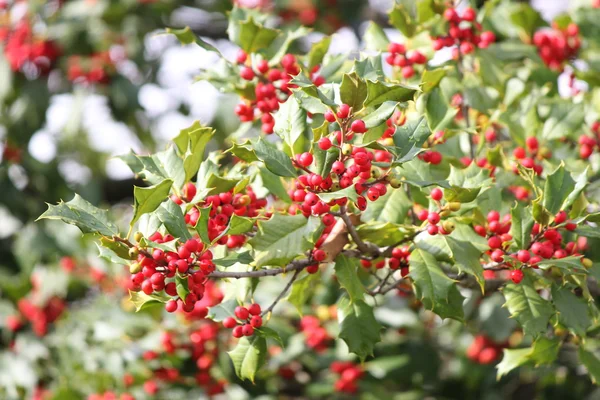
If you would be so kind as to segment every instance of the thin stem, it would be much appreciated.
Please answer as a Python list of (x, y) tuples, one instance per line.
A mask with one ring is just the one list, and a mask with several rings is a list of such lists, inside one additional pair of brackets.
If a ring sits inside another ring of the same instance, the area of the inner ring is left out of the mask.
[(227, 278), (237, 279), (246, 278), (257, 278), (261, 277), (274, 276), (288, 272), (299, 271), (314, 263), (314, 262), (308, 259), (304, 259), (302, 260), (294, 261), (282, 268), (266, 269), (251, 271), (239, 272), (217, 271), (212, 272), (207, 276), (210, 278), (216, 278), (220, 279)]
[(284, 288), (273, 302), (267, 309), (263, 311), (261, 315), (264, 316), (271, 312), (274, 308), (287, 292), (289, 290), (293, 283), (297, 278), (301, 270), (302, 269), (297, 269), (292, 277), (289, 281)]
[(347, 210), (346, 206), (341, 206), (339, 215), (344, 222), (350, 235), (360, 251), (366, 254), (374, 253), (375, 251), (360, 238), (357, 231), (348, 214), (347, 215)]

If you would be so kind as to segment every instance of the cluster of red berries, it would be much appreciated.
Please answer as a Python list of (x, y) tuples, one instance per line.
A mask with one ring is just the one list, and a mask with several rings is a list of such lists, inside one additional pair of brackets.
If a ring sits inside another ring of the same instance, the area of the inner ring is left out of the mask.
[(407, 51), (406, 47), (404, 44), (392, 42), (388, 46), (388, 54), (385, 59), (389, 65), (400, 68), (402, 76), (406, 79), (413, 77), (415, 73), (414, 64), (423, 65), (427, 63), (427, 59), (425, 55), (416, 50)]
[[(396, 131), (396, 128), (404, 125), (407, 119), (406, 114), (397, 110), (393, 113), (392, 117), (387, 120), (386, 123), (388, 127), (384, 132), (382, 136), (379, 140), (384, 141), (389, 138), (392, 138)], [(391, 159), (391, 154), (387, 152), (383, 151), (379, 151), (386, 159), (389, 158)], [(376, 160), (377, 158), (378, 153), (376, 150)], [(386, 161), (381, 161), (377, 160), (379, 162), (384, 162)]]
[(438, 188), (431, 189), (430, 198), (439, 206), (440, 212), (433, 211), (429, 211), (425, 209), (422, 210), (417, 213), (417, 218), (421, 221), (428, 221), (427, 232), (431, 235), (436, 235), (438, 234), (447, 235), (453, 232), (455, 228), (455, 224), (450, 220), (443, 221), (440, 225), (441, 217), (449, 215), (451, 212), (460, 210), (461, 204), (457, 202), (451, 202), (442, 207), (440, 202), (443, 198), (443, 191)]
[[(536, 137), (528, 137), (526, 140), (526, 148), (520, 147), (514, 148), (513, 155), (524, 168), (531, 169), (538, 175), (542, 174), (543, 168), (542, 164), (536, 163), (536, 159), (548, 158), (551, 154), (548, 152), (539, 152), (539, 143)], [(513, 173), (518, 174), (517, 166), (513, 166)]]
[(351, 362), (335, 361), (330, 366), (330, 370), (334, 373), (339, 375), (339, 377), (334, 384), (334, 388), (336, 392), (352, 394), (356, 393), (358, 390), (358, 381), (364, 376), (364, 372), (360, 365), (357, 365)]
[[(268, 61), (262, 59), (251, 66), (249, 56), (240, 49), (236, 60), (240, 66), (240, 78), (249, 81), (259, 80), (254, 89), (254, 98), (247, 98), (235, 107), (235, 112), (242, 122), (254, 121), (257, 117), (261, 119), (263, 133), (272, 134), (275, 123), (272, 113), (279, 109), (280, 103), (285, 102), (291, 93), (290, 89), (295, 86), (289, 84), (292, 78), (300, 73), (301, 69), (295, 56), (287, 53), (282, 59), (279, 68), (269, 66)], [(315, 85), (319, 86), (325, 83), (325, 79), (317, 73), (321, 67), (315, 66), (311, 72), (310, 78)]]
[[(195, 226), (200, 216), (200, 209), (210, 207), (208, 226), (208, 236), (211, 241), (219, 237), (218, 244), (225, 245), (231, 249), (241, 247), (245, 242), (247, 238), (243, 235), (222, 235), (229, 223), (230, 217), (234, 215), (253, 218), (258, 216), (260, 210), (267, 206), (267, 199), (259, 199), (249, 186), (245, 190), (246, 194), (240, 193), (233, 194), (233, 191), (225, 192), (215, 195), (208, 196), (205, 200), (195, 204), (187, 213), (184, 218), (187, 225)], [(184, 200), (188, 202), (192, 201), (196, 193), (196, 188), (193, 183), (187, 183), (184, 188), (184, 194), (183, 199), (179, 198), (175, 198), (176, 204), (182, 204)], [(266, 217), (270, 216), (267, 212)]]
[(581, 45), (581, 40), (579, 36), (579, 27), (574, 23), (570, 23), (566, 28), (562, 29), (554, 23), (552, 29), (545, 28), (537, 31), (533, 37), (533, 43), (538, 49), (539, 55), (547, 66), (552, 69), (558, 71), (562, 71), (564, 62), (576, 55)]
[(34, 286), (32, 293), (33, 299), (25, 298), (21, 298), (18, 302), (18, 308), (20, 315), (11, 315), (6, 318), (6, 324), (9, 330), (16, 331), (24, 325), (25, 321), (29, 321), (35, 334), (41, 337), (47, 334), (49, 325), (58, 319), (65, 309), (66, 305), (65, 301), (58, 297), (54, 296), (47, 300), (45, 304), (41, 306), (36, 304), (35, 297), (37, 291)]
[(523, 186), (511, 186), (508, 188), (515, 197), (516, 199), (520, 201), (524, 201), (529, 199), (531, 194), (530, 190), (527, 187)]
[(306, 339), (306, 345), (318, 352), (322, 352), (326, 350), (329, 343), (332, 339), (325, 328), (321, 326), (319, 319), (317, 317), (308, 315), (303, 317), (300, 322), (300, 329)]
[(99, 84), (106, 84), (110, 82), (110, 76), (114, 71), (114, 64), (108, 52), (101, 52), (88, 57), (78, 56), (70, 56), (67, 62), (67, 79), (72, 82), (78, 83)]
[[(488, 237), (489, 253), (491, 260), (497, 263), (506, 263), (509, 267), (513, 264), (510, 258), (517, 260), (525, 266), (529, 266), (535, 269), (538, 263), (544, 259), (561, 259), (570, 255), (579, 256), (579, 251), (584, 251), (586, 244), (585, 240), (577, 243), (569, 241), (563, 248), (563, 238), (558, 229), (563, 228), (569, 231), (575, 230), (577, 226), (575, 223), (568, 221), (568, 214), (564, 211), (560, 211), (554, 218), (553, 225), (543, 228), (536, 222), (531, 231), (533, 243), (526, 249), (522, 249), (513, 254), (507, 256), (505, 249), (513, 237), (508, 233), (511, 226), (510, 215), (505, 215), (500, 222), (500, 214), (496, 211), (490, 211), (487, 216), (487, 228), (480, 225), (473, 227), (480, 236)], [(515, 283), (520, 283), (525, 275), (521, 269), (511, 269), (510, 274), (511, 280)], [(587, 261), (582, 258), (582, 265), (586, 265)]]
[(392, 270), (400, 270), (402, 278), (408, 276), (409, 270), (410, 246), (405, 246), (401, 247), (393, 248), (392, 253), (390, 258), (386, 259), (379, 260), (374, 262), (370, 260), (361, 259), (360, 263), (363, 268), (370, 268), (374, 266), (377, 269), (383, 269), (386, 265)]
[(485, 365), (490, 364), (496, 361), (501, 357), (503, 349), (508, 347), (508, 342), (500, 343), (496, 343), (491, 339), (484, 335), (477, 335), (467, 350), (466, 354), (469, 359), (476, 363)]
[(223, 326), (229, 329), (233, 329), (232, 334), (235, 338), (240, 338), (243, 336), (251, 336), (254, 334), (254, 330), (261, 327), (263, 322), (261, 314), (262, 310), (259, 304), (254, 303), (247, 307), (240, 306), (236, 307), (234, 311), (236, 318), (232, 317), (228, 317), (223, 320)]
[(0, 42), (2, 42), (4, 47), (4, 53), (13, 71), (18, 71), (27, 66), (34, 66), (37, 71), (41, 74), (45, 74), (49, 72), (53, 64), (60, 54), (60, 50), (54, 42), (35, 36), (29, 22), (25, 20), (20, 20), (12, 30), (10, 27), (0, 27)]
[[(132, 256), (137, 253), (137, 262), (132, 263), (129, 268), (131, 273), (131, 291), (142, 291), (148, 295), (162, 291), (173, 298), (166, 303), (165, 308), (168, 312), (175, 312), (178, 308), (178, 302), (182, 302), (182, 307), (185, 312), (192, 312), (195, 308), (195, 303), (203, 297), (205, 289), (206, 276), (215, 270), (215, 266), (212, 261), (213, 255), (209, 249), (205, 249), (203, 243), (196, 237), (178, 245), (177, 252), (163, 250), (159, 248), (151, 249), (151, 253), (147, 250), (136, 246), (131, 249)], [(178, 297), (175, 279), (176, 273), (185, 278), (187, 282), (189, 292), (184, 300)], [(170, 234), (165, 236), (156, 231), (148, 240), (159, 244), (172, 241), (174, 239)], [(135, 237), (138, 242), (143, 238), (139, 232)]]
[(115, 392), (111, 391), (105, 391), (107, 392), (99, 393), (94, 393), (87, 396), (87, 400), (135, 400), (134, 396), (128, 393), (124, 393), (118, 396)]
[(445, 20), (449, 23), (448, 35), (437, 37), (433, 39), (433, 50), (439, 50), (445, 47), (450, 47), (454, 46), (452, 53), (454, 59), (459, 59), (460, 55), (467, 55), (472, 53), (476, 47), (482, 48), (486, 48), (496, 40), (495, 34), (490, 31), (483, 31), (480, 23), (476, 22), (476, 11), (468, 6), (460, 17), (455, 8), (450, 8), (446, 9), (443, 15)]
[(600, 121), (596, 121), (591, 125), (591, 130), (596, 137), (585, 136), (587, 135), (581, 135), (578, 140), (579, 148), (579, 153), (581, 158), (587, 160), (592, 154), (594, 150), (600, 148)]

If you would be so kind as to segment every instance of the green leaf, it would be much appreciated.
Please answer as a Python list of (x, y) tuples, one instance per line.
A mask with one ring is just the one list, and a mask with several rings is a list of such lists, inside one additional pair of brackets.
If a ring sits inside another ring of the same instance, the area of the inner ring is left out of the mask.
[(229, 223), (225, 231), (227, 235), (240, 235), (249, 231), (253, 228), (254, 224), (254, 220), (244, 217), (236, 216), (238, 215), (234, 214), (230, 217)]
[(255, 53), (268, 48), (278, 36), (279, 32), (273, 29), (267, 28), (260, 24), (256, 23), (251, 16), (247, 21), (240, 23), (239, 30), (232, 41), (240, 46), (247, 54)]
[(349, 352), (356, 354), (363, 362), (367, 356), (373, 354), (375, 344), (381, 340), (380, 332), (382, 328), (375, 318), (372, 307), (367, 304), (362, 300), (358, 300), (353, 302), (346, 298), (342, 298), (338, 304), (338, 320), (340, 324), (340, 329), (339, 338), (343, 340), (348, 346)]
[(365, 126), (369, 129), (377, 127), (386, 122), (392, 115), (398, 104), (393, 101), (388, 101), (383, 103), (375, 110), (371, 113), (364, 117), (363, 120), (365, 122)]
[(208, 234), (208, 222), (210, 218), (210, 213), (212, 208), (212, 204), (207, 207), (203, 208), (199, 208), (200, 215), (197, 221), (195, 228), (200, 238), (205, 245), (210, 245), (211, 241)]
[(578, 352), (579, 361), (585, 366), (588, 372), (593, 383), (598, 384), (600, 381), (600, 361), (593, 353), (588, 351), (582, 346), (580, 346)]
[(406, 122), (403, 126), (397, 128), (393, 138), (395, 148), (390, 149), (395, 156), (393, 165), (396, 166), (414, 159), (422, 149), (423, 145), (430, 135), (431, 133), (427, 125), (426, 119), (422, 115), (419, 119)]
[(287, 299), (288, 302), (295, 306), (299, 314), (303, 316), (303, 310), (304, 306), (308, 301), (314, 292), (321, 278), (318, 272), (314, 274), (310, 274), (306, 273), (302, 278), (296, 280), (293, 284), (292, 289)]
[(370, 203), (366, 210), (362, 214), (360, 219), (364, 222), (378, 221), (381, 222), (390, 222), (394, 224), (400, 224), (406, 219), (408, 212), (412, 205), (412, 203), (403, 190), (399, 189), (388, 189), (387, 193), (383, 196), (379, 197), (376, 201)]
[(225, 257), (221, 258), (213, 259), (213, 263), (219, 266), (227, 268), (237, 263), (244, 264), (242, 265), (247, 265), (253, 262), (254, 260), (249, 251), (246, 251), (238, 253), (233, 252), (229, 253)]
[(584, 122), (585, 112), (583, 104), (574, 104), (568, 101), (562, 101), (552, 105), (552, 107), (548, 117), (544, 123), (542, 133), (542, 137), (547, 140), (554, 140), (575, 135), (579, 133)]
[(179, 188), (182, 187), (185, 182), (185, 173), (183, 160), (178, 156), (174, 147), (171, 147), (166, 150), (149, 156), (136, 156), (143, 167), (140, 171), (133, 171), (134, 173), (142, 175), (144, 179), (153, 184), (159, 183), (166, 179), (173, 179), (175, 187)]
[(256, 155), (252, 147), (252, 144), (247, 141), (241, 144), (237, 143), (233, 143), (232, 147), (226, 151), (232, 153), (236, 157), (248, 163), (251, 163), (259, 160)]
[(367, 97), (367, 83), (363, 80), (355, 73), (344, 74), (342, 80), (340, 87), (340, 91), (341, 101), (351, 107), (354, 112), (360, 111), (363, 107), (364, 102)]
[(451, 203), (455, 201), (463, 203), (467, 203), (475, 200), (482, 190), (489, 188), (493, 183), (488, 170), (480, 168), (473, 162), (467, 168), (461, 169), (451, 166), (451, 170), (448, 178), (451, 188), (444, 190), (444, 198)]
[(464, 299), (458, 290), (453, 280), (447, 277), (439, 265), (434, 256), (420, 249), (416, 249), (411, 254), (410, 260), (411, 266), (410, 272), (415, 288), (415, 294), (422, 301), (424, 306), (438, 315), (443, 318), (452, 318), (462, 321), (464, 316), (462, 304)]
[(264, 364), (266, 360), (267, 349), (266, 340), (263, 336), (258, 335), (254, 335), (250, 337), (242, 337), (235, 348), (228, 353), (233, 363), (234, 369), (238, 377), (243, 380), (249, 380), (253, 383), (256, 374)]
[(310, 70), (314, 67), (318, 65), (322, 64), (324, 58), (329, 48), (332, 39), (331, 36), (326, 36), (318, 42), (317, 42), (312, 45), (311, 49), (307, 55), (308, 61), (308, 69)]
[(270, 339), (275, 340), (283, 349), (284, 345), (283, 341), (281, 338), (278, 332), (266, 326), (262, 326), (262, 327), (255, 329), (255, 332), (266, 339)]
[(290, 148), (294, 148), (296, 142), (304, 133), (308, 127), (306, 118), (307, 118), (306, 112), (301, 108), (295, 96), (290, 96), (285, 103), (281, 104), (279, 109), (274, 116), (275, 120), (274, 131)]
[(528, 4), (519, 3), (511, 5), (510, 19), (523, 33), (527, 37), (532, 37), (535, 31), (540, 27), (546, 26), (546, 23), (539, 13)]
[(411, 37), (416, 33), (416, 26), (411, 16), (402, 4), (396, 4), (396, 5), (389, 15), (389, 20), (390, 24), (400, 31), (404, 36)]
[(382, 59), (380, 55), (375, 56), (369, 56), (361, 60), (355, 60), (354, 64), (351, 71), (357, 73), (359, 77), (365, 80), (369, 80), (376, 81), (385, 79), (385, 75), (383, 70)]
[(517, 284), (511, 283), (504, 287), (503, 292), (506, 300), (505, 304), (512, 316), (517, 319), (523, 330), (526, 335), (537, 336), (546, 331), (550, 317), (554, 314), (554, 310), (551, 304), (540, 296), (534, 288), (532, 280), (526, 275), (525, 279), (521, 283)]
[(188, 282), (187, 277), (176, 276), (176, 288), (177, 294), (181, 299), (185, 300), (190, 292), (189, 293)]
[(133, 225), (139, 219), (141, 215), (153, 212), (159, 207), (162, 202), (168, 198), (173, 181), (168, 178), (160, 183), (149, 187), (140, 187), (134, 186), (134, 214), (130, 225)]
[(349, 186), (347, 188), (332, 192), (327, 192), (317, 193), (318, 197), (324, 202), (327, 203), (332, 200), (346, 198), (351, 201), (357, 201), (358, 195), (354, 186)]
[(587, 329), (591, 326), (592, 322), (589, 314), (589, 310), (586, 302), (571, 292), (571, 290), (565, 287), (560, 287), (555, 284), (551, 288), (552, 294), (552, 300), (557, 310), (559, 321), (571, 331), (575, 334), (581, 336), (585, 336)]
[(582, 256), (570, 256), (565, 258), (557, 259), (552, 259), (542, 260), (536, 264), (542, 269), (546, 269), (552, 267), (558, 267), (564, 273), (568, 275), (579, 274), (586, 274), (587, 272), (583, 265), (581, 261)]
[(313, 172), (323, 177), (328, 176), (331, 171), (331, 168), (334, 162), (338, 159), (339, 155), (339, 149), (334, 147), (333, 147), (326, 151), (320, 149), (317, 143), (313, 143), (312, 148), (312, 152), (315, 160), (314, 164), (314, 168)]
[(367, 80), (366, 83), (367, 95), (365, 103), (364, 102), (365, 107), (376, 107), (383, 103), (390, 101), (398, 103), (401, 102), (406, 102), (413, 99), (414, 95), (418, 90), (417, 88), (395, 83), (387, 83), (380, 81), (375, 81)]
[(221, 322), (228, 317), (236, 318), (235, 313), (235, 309), (238, 305), (237, 299), (233, 298), (224, 301), (212, 307), (209, 307), (208, 310), (207, 318), (217, 322)]
[(519, 202), (517, 202), (514, 208), (511, 209), (511, 233), (516, 245), (520, 249), (527, 249), (531, 241), (531, 234), (534, 223), (532, 212), (530, 207), (525, 207)]
[(481, 251), (475, 247), (471, 242), (458, 240), (452, 236), (448, 235), (440, 235), (432, 236), (424, 234), (418, 238), (423, 238), (416, 243), (418, 247), (430, 253), (440, 260), (450, 262), (457, 268), (459, 272), (465, 272), (475, 277), (483, 292), (484, 286), (483, 268), (480, 261), (481, 255)]
[(499, 379), (514, 369), (526, 364), (533, 364), (537, 366), (545, 364), (550, 364), (556, 360), (560, 347), (560, 341), (557, 339), (550, 339), (545, 337), (541, 337), (535, 341), (531, 347), (520, 349), (504, 349), (504, 355), (502, 360), (497, 366), (497, 379)]
[(96, 243), (99, 253), (99, 257), (100, 257), (112, 263), (116, 264), (127, 265), (131, 261), (128, 256), (125, 258), (120, 257), (116, 252), (109, 248), (99, 244), (100, 243)]
[(455, 107), (451, 107), (447, 100), (442, 93), (441, 88), (437, 87), (421, 97), (425, 103), (425, 114), (431, 131), (443, 130), (450, 122), (452, 122), (459, 110)]
[(313, 114), (323, 114), (329, 110), (329, 108), (318, 95), (318, 93), (314, 91), (314, 95), (308, 94), (312, 90), (308, 88), (298, 88), (296, 89), (292, 89), (293, 97), (295, 97), (301, 108)]
[(185, 223), (183, 212), (180, 206), (175, 203), (171, 200), (169, 200), (162, 205), (155, 211), (158, 217), (170, 234), (177, 238), (184, 240), (189, 240), (191, 236)]
[(425, 70), (422, 75), (421, 82), (421, 90), (425, 93), (429, 92), (439, 85), (440, 81), (446, 76), (447, 71), (444, 67), (431, 70)]
[(206, 50), (214, 52), (221, 54), (217, 48), (205, 41), (195, 35), (189, 26), (185, 26), (187, 27), (180, 29), (166, 28), (165, 33), (175, 35), (182, 44), (186, 45), (194, 43)]
[(256, 259), (257, 265), (260, 267), (267, 265), (278, 265), (283, 266), (313, 247), (322, 230), (320, 219), (316, 217), (309, 217), (308, 219), (301, 215), (287, 215), (275, 214), (268, 221), (258, 221), (258, 233), (248, 243), (259, 253)]
[(198, 173), (198, 170), (203, 159), (204, 153), (206, 146), (211, 139), (215, 132), (214, 129), (207, 127), (203, 127), (197, 120), (188, 128), (181, 130), (179, 135), (174, 139), (179, 151), (184, 157), (184, 161), (183, 165), (185, 173), (185, 180), (188, 181)]
[(262, 180), (264, 187), (268, 189), (271, 194), (284, 201), (291, 204), (291, 200), (282, 182), (282, 178), (279, 176), (274, 174), (265, 168), (260, 168), (260, 176)]
[(413, 234), (414, 230), (405, 228), (389, 222), (384, 223), (376, 223), (362, 224), (356, 227), (357, 232), (362, 240), (381, 246), (388, 246), (393, 245), (405, 239), (409, 234)]
[(268, 170), (276, 175), (287, 177), (296, 177), (297, 175), (296, 171), (289, 157), (282, 151), (278, 149), (272, 144), (260, 138), (253, 144), (255, 145), (254, 149), (257, 156), (265, 165)]
[(340, 285), (342, 287), (346, 290), (351, 301), (355, 302), (358, 300), (363, 300), (364, 298), (365, 289), (362, 283), (358, 277), (358, 265), (356, 259), (347, 257), (341, 254), (335, 258), (335, 274)]
[(161, 304), (165, 304), (171, 297), (163, 293), (153, 293), (152, 295), (148, 295), (141, 291), (137, 292), (129, 291), (129, 299), (134, 305), (136, 309), (136, 313), (147, 308)]
[(387, 48), (390, 41), (383, 29), (376, 23), (370, 20), (364, 35), (364, 40), (367, 50), (371, 50), (383, 52), (387, 51)]
[(97, 208), (76, 194), (72, 200), (66, 203), (62, 201), (56, 205), (52, 205), (48, 204), (48, 209), (36, 220), (45, 219), (57, 219), (69, 224), (77, 226), (83, 233), (94, 233), (110, 237), (120, 234), (116, 225), (109, 221), (107, 211)]
[(311, 31), (308, 27), (300, 26), (295, 29), (280, 33), (276, 39), (272, 41), (268, 48), (264, 52), (265, 56), (269, 61), (269, 66), (277, 66), (288, 51), (293, 42), (300, 38), (304, 37)]
[(560, 211), (565, 201), (573, 191), (575, 187), (575, 182), (571, 176), (565, 168), (564, 163), (562, 163), (555, 171), (548, 175), (545, 183), (543, 200), (542, 204), (547, 211), (553, 215), (554, 215)]

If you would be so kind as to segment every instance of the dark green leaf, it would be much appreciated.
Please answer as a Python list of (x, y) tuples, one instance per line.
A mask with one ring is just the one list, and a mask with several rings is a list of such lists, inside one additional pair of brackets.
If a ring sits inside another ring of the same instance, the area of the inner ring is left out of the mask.
[(380, 331), (382, 328), (375, 318), (372, 307), (367, 304), (362, 300), (358, 300), (353, 302), (346, 298), (342, 298), (338, 304), (338, 320), (340, 324), (340, 331), (339, 336), (348, 346), (349, 351), (355, 354), (363, 361), (368, 356), (373, 354), (375, 344), (381, 340)]
[(289, 157), (282, 151), (278, 149), (273, 144), (266, 142), (264, 139), (260, 138), (254, 143), (255, 147), (254, 149), (258, 158), (265, 163), (267, 169), (276, 175), (287, 177), (296, 177), (297, 173)]
[(228, 353), (233, 363), (234, 369), (238, 377), (243, 380), (247, 379), (254, 383), (255, 376), (258, 371), (264, 364), (266, 360), (267, 350), (266, 339), (260, 335), (254, 335), (248, 338), (244, 337), (240, 338), (236, 347)]
[(168, 178), (160, 183), (149, 187), (140, 187), (134, 186), (134, 213), (130, 225), (132, 225), (139, 219), (141, 215), (153, 212), (160, 206), (160, 204), (168, 198), (173, 181)]
[(364, 298), (365, 289), (362, 283), (358, 277), (358, 267), (357, 260), (353, 258), (350, 258), (340, 254), (335, 258), (335, 272), (337, 279), (340, 284), (346, 291), (351, 301), (355, 302)]

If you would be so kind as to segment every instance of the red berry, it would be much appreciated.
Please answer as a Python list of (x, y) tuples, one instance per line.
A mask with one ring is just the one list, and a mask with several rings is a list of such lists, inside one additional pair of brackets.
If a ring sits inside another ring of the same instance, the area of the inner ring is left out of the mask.
[(246, 336), (252, 336), (254, 333), (254, 329), (252, 325), (248, 324), (244, 325), (243, 324), (242, 331), (243, 335)]
[(493, 236), (488, 239), (488, 243), (489, 247), (493, 249), (497, 249), (501, 247), (502, 246), (502, 242), (500, 238), (497, 236)]
[(429, 225), (427, 228), (428, 233), (433, 236), (433, 235), (437, 235), (437, 234), (439, 230), (437, 225)]
[(348, 117), (350, 113), (350, 109), (349, 105), (346, 104), (342, 104), (339, 108), (337, 113), (337, 117), (341, 119), (344, 119)]
[(172, 313), (176, 311), (177, 309), (177, 302), (174, 300), (170, 300), (166, 303), (165, 307), (166, 311), (170, 313)]
[(241, 320), (246, 320), (249, 316), (249, 312), (246, 308), (241, 306), (237, 306), (234, 311), (236, 316), (237, 317)]
[(443, 195), (443, 194), (442, 190), (438, 188), (434, 188), (431, 192), (431, 194), (430, 195), (433, 200), (438, 201), (442, 199)]
[(380, 196), (379, 192), (376, 188), (372, 187), (368, 189), (367, 193), (367, 197), (372, 201), (376, 201)]
[(234, 327), (232, 333), (233, 337), (238, 338), (242, 338), (240, 337), (244, 336), (243, 329), (244, 328), (240, 325)]
[(504, 251), (500, 249), (495, 249), (492, 253), (490, 257), (491, 257), (492, 261), (499, 263), (503, 261), (504, 259)]
[(324, 116), (325, 120), (331, 123), (335, 122), (336, 121), (336, 117), (334, 113), (330, 110), (326, 112), (325, 112)]
[(436, 212), (430, 212), (427, 219), (430, 224), (435, 225), (440, 221), (440, 215)]
[(341, 175), (345, 170), (346, 169), (344, 163), (340, 161), (335, 161), (332, 165), (332, 172), (333, 172), (338, 175)]
[(323, 137), (318, 141), (318, 145), (320, 149), (325, 151), (329, 150), (332, 146), (332, 144), (331, 140), (327, 137)]
[(363, 120), (356, 120), (352, 122), (351, 126), (351, 130), (356, 133), (365, 133), (367, 130), (365, 123)]
[(422, 210), (418, 212), (417, 217), (420, 221), (424, 221), (428, 219), (429, 214), (428, 210)]
[(228, 317), (223, 320), (223, 326), (228, 329), (231, 329), (237, 326), (237, 321), (232, 317)]
[(313, 259), (316, 261), (321, 262), (325, 260), (326, 256), (326, 252), (322, 250), (318, 249), (313, 252)]
[(534, 151), (538, 149), (539, 143), (536, 137), (528, 137), (526, 140), (526, 144), (528, 148), (530, 151)]
[(254, 316), (259, 315), (260, 315), (261, 311), (261, 306), (255, 302), (248, 307), (249, 314)]
[(252, 317), (250, 323), (253, 328), (260, 328), (262, 325), (263, 320), (261, 319), (263, 318), (258, 315), (256, 315)]
[(531, 256), (528, 250), (522, 249), (523, 250), (519, 250), (517, 254), (517, 258), (520, 262), (525, 263), (526, 263), (530, 260)]
[(512, 281), (516, 284), (520, 283), (523, 279), (524, 278), (524, 274), (522, 270), (512, 270), (510, 273), (510, 277)]
[(467, 21), (474, 21), (476, 17), (476, 13), (474, 9), (470, 7), (469, 7), (465, 9), (463, 13), (462, 18)]
[(254, 79), (255, 75), (253, 71), (250, 67), (242, 67), (240, 70), (240, 77), (241, 77), (245, 80), (250, 80)]
[(488, 222), (497, 221), (495, 222), (499, 221), (500, 217), (500, 215), (498, 211), (492, 210), (487, 215), (487, 220)]
[(298, 160), (299, 164), (305, 167), (307, 167), (312, 164), (312, 163), (314, 159), (312, 154), (308, 152), (304, 152), (306, 153), (302, 153), (298, 158)]

